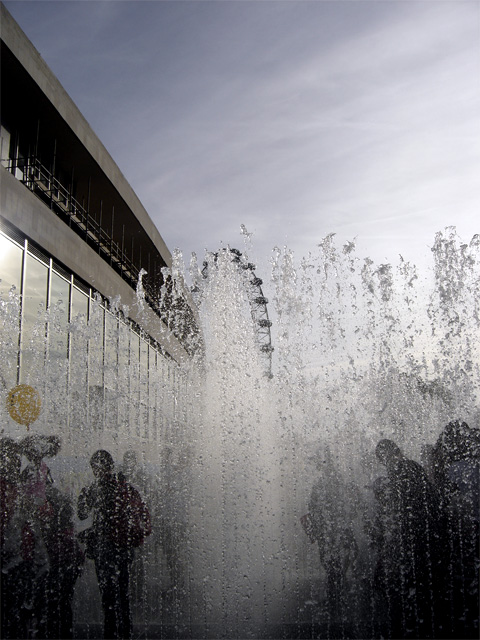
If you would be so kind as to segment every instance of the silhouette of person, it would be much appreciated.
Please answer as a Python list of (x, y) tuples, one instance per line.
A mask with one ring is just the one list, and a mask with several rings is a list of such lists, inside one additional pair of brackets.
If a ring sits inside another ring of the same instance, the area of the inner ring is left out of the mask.
[[(143, 496), (148, 496), (148, 510), (151, 517), (153, 503), (151, 485), (150, 479), (143, 464), (139, 464), (139, 460), (136, 451), (132, 449), (129, 449), (124, 453), (121, 467), (118, 473), (118, 477), (120, 481), (125, 483), (138, 491)], [(146, 578), (152, 560), (151, 553), (151, 548), (144, 547), (137, 550), (130, 567), (130, 581), (134, 582), (136, 586), (136, 593), (142, 593), (147, 587), (146, 582)]]
[(402, 608), (400, 595), (402, 586), (402, 572), (399, 563), (398, 550), (401, 546), (401, 530), (394, 504), (392, 484), (387, 477), (382, 476), (375, 479), (372, 486), (375, 502), (375, 511), (373, 522), (368, 523), (369, 527), (368, 531), (373, 549), (376, 553), (376, 561), (373, 579), (374, 593), (376, 597), (375, 607), (376, 615), (375, 623), (380, 637), (399, 637), (401, 633)]
[(480, 505), (480, 430), (471, 428), (466, 422), (452, 421), (446, 425), (435, 444), (434, 450), (437, 483), (442, 492), (448, 520), (449, 567), (447, 591), (450, 610), (449, 630), (453, 637), (478, 637), (480, 604), (478, 570), (480, 563), (479, 509)]
[(22, 537), (24, 541), (25, 574), (24, 591), (24, 607), (30, 615), (30, 627), (38, 637), (46, 636), (47, 612), (47, 601), (46, 586), (50, 564), (50, 560), (47, 547), (48, 541), (48, 527), (53, 514), (53, 508), (48, 498), (48, 493), (53, 485), (53, 479), (44, 458), (56, 456), (61, 446), (60, 437), (52, 435), (33, 434), (25, 437), (20, 444), (21, 451), (28, 461), (20, 476), (21, 499), (22, 503), (21, 510), (25, 520), (22, 530)]
[(21, 456), (19, 447), (13, 439), (5, 437), (0, 440), (0, 494), (1, 504), (0, 537), (2, 552), (4, 547), (8, 526), (11, 521), (17, 505), (18, 491), (18, 485), (20, 476), (21, 462)]
[(134, 548), (142, 541), (133, 538), (133, 532), (128, 526), (134, 519), (133, 511), (122, 502), (125, 495), (136, 498), (137, 503), (141, 503), (141, 515), (143, 531), (147, 536), (151, 531), (149, 515), (137, 491), (127, 483), (124, 477), (117, 477), (114, 473), (114, 462), (110, 453), (104, 450), (98, 450), (92, 456), (90, 462), (96, 480), (90, 487), (82, 489), (79, 496), (77, 509), (78, 517), (83, 520), (93, 513), (93, 523), (88, 535), (87, 556), (93, 558), (102, 599), (104, 615), (104, 638), (131, 638), (132, 626), (130, 611), (129, 590), (130, 568), (134, 555)]
[(437, 481), (447, 495), (447, 499), (451, 504), (455, 504), (460, 513), (469, 520), (479, 522), (480, 504), (478, 499), (480, 488), (480, 476), (479, 472), (480, 454), (480, 430), (471, 428), (465, 422), (453, 421), (445, 426), (434, 447), (434, 454), (437, 461), (436, 470)]
[(312, 488), (308, 507), (311, 520), (311, 537), (317, 541), (320, 561), (326, 572), (327, 583), (326, 587), (327, 599), (327, 607), (332, 622), (338, 619), (345, 605), (345, 598), (348, 570), (353, 568), (358, 552), (356, 540), (350, 524), (353, 519), (344, 496), (348, 490), (340, 474), (335, 468), (328, 450), (324, 457), (320, 456), (317, 466), (319, 476)]
[[(393, 618), (391, 632), (402, 637), (436, 637), (439, 621), (439, 610), (444, 582), (444, 566), (443, 559), (444, 543), (443, 530), (444, 524), (438, 495), (420, 464), (405, 457), (400, 448), (392, 440), (382, 439), (376, 447), (376, 457), (386, 467), (388, 482), (376, 493), (384, 510), (384, 537), (388, 538), (388, 544), (384, 545), (382, 561), (389, 564), (388, 571), (393, 588), (397, 590), (397, 615)], [(385, 555), (387, 550), (396, 561), (395, 567)]]
[(22, 638), (27, 636), (26, 617), (20, 614), (24, 599), (24, 584), (23, 575), (25, 567), (25, 550), (22, 541), (22, 520), (20, 511), (21, 497), (19, 483), (21, 464), (21, 455), (19, 446), (13, 439), (5, 437), (0, 440), (0, 510), (1, 578), (0, 582), (1, 596), (1, 638)]
[(79, 545), (75, 534), (73, 520), (74, 510), (70, 499), (55, 489), (49, 489), (48, 498), (53, 510), (53, 514), (48, 524), (48, 530), (46, 541), (50, 564), (46, 586), (47, 616), (45, 637), (50, 639), (59, 638), (65, 639), (73, 638), (73, 618), (72, 605), (75, 583), (81, 572), (84, 561), (84, 555)]
[(91, 537), (87, 554), (93, 556), (101, 596), (104, 615), (104, 638), (130, 638), (132, 631), (129, 596), (129, 566), (133, 558), (133, 550), (121, 547), (115, 542), (111, 529), (116, 512), (115, 504), (118, 480), (113, 472), (114, 462), (110, 453), (104, 450), (98, 450), (91, 457), (90, 464), (96, 480), (92, 485), (82, 490), (79, 496), (77, 510), (78, 517), (83, 521), (93, 512), (93, 524), (90, 533)]
[(25, 497), (29, 499), (33, 507), (44, 508), (47, 501), (47, 487), (54, 483), (49, 469), (44, 460), (47, 455), (50, 457), (55, 456), (60, 448), (60, 440), (54, 436), (33, 435), (25, 437), (21, 443), (21, 450), (29, 462), (22, 472), (21, 479), (24, 489)]

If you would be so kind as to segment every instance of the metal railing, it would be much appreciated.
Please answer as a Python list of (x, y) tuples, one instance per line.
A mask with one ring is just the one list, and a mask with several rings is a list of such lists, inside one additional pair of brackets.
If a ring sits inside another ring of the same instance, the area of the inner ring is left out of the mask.
[[(126, 254), (122, 248), (89, 212), (86, 208), (75, 199), (67, 188), (36, 158), (30, 157), (16, 163), (13, 159), (1, 160), (1, 164), (45, 203), (91, 246), (95, 248), (100, 256), (135, 290), (137, 286), (140, 270)], [(161, 299), (160, 291), (163, 283), (163, 277), (154, 288), (149, 282), (142, 281), (146, 301), (151, 308), (179, 339), (189, 352), (187, 336), (198, 332), (190, 308), (181, 295), (174, 303), (170, 292)], [(179, 312), (184, 317), (183, 329), (179, 332), (177, 325)]]
[(22, 182), (33, 192), (40, 196), (42, 200), (46, 201), (54, 212), (66, 218), (70, 227), (85, 240), (96, 248), (98, 252), (131, 286), (136, 287), (140, 270), (125, 253), (120, 246), (89, 212), (86, 208), (75, 199), (67, 188), (44, 166), (35, 158), (29, 158), (24, 165)]

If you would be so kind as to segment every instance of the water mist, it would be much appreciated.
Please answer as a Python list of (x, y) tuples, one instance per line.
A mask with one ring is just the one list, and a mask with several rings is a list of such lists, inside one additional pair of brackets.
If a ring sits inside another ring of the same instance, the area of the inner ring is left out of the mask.
[[(218, 637), (222, 638), (297, 637), (375, 637), (377, 611), (370, 595), (374, 563), (365, 526), (373, 508), (372, 481), (384, 472), (373, 454), (380, 438), (393, 438), (408, 457), (420, 461), (425, 444), (433, 444), (446, 424), (455, 418), (479, 428), (480, 238), (463, 244), (452, 228), (435, 237), (431, 266), (420, 270), (399, 258), (398, 264), (379, 264), (357, 255), (355, 243), (337, 244), (333, 235), (325, 238), (309, 255), (299, 259), (287, 248), (274, 248), (270, 261), (261, 268), (272, 326), (272, 376), (266, 370), (242, 270), (227, 251), (220, 253), (205, 278), (195, 261), (186, 269), (180, 253), (175, 256), (173, 278), (194, 283), (203, 344), (194, 357), (182, 366), (160, 356), (148, 375), (140, 360), (134, 365), (128, 355), (131, 344), (120, 323), (112, 322), (109, 357), (97, 359), (101, 302), (94, 300), (88, 317), (66, 318), (61, 306), (40, 310), (29, 342), (23, 345), (32, 365), (24, 380), (42, 394), (42, 413), (31, 432), (60, 435), (63, 449), (49, 464), (57, 486), (76, 501), (80, 488), (92, 480), (88, 461), (95, 448), (109, 448), (119, 466), (125, 451), (135, 449), (139, 461), (137, 481), (151, 509), (154, 531), (136, 558), (131, 582), (135, 625), (150, 637)], [(326, 575), (315, 543), (311, 543), (302, 525), (314, 483), (329, 467), (333, 497), (342, 507), (358, 546), (356, 570), (348, 574), (342, 608), (333, 617), (325, 596)], [(2, 303), (2, 378), (17, 364), (18, 299), (14, 290)], [(101, 620), (94, 576), (90, 567), (78, 582), (75, 598), (75, 620), (87, 625)], [(25, 428), (13, 423), (5, 408), (6, 384), (0, 408), (4, 434), (20, 440)], [(57, 346), (68, 339), (70, 360), (63, 349), (45, 349), (45, 323)], [(116, 300), (112, 311), (121, 310), (121, 301)], [(173, 537), (166, 546), (166, 526)], [(246, 259), (255, 262), (251, 246)]]

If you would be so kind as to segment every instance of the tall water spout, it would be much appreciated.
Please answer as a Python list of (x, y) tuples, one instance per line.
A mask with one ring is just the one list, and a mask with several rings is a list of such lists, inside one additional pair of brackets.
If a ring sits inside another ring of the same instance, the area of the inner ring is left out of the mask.
[(200, 390), (201, 411), (199, 420), (192, 430), (193, 447), (195, 452), (190, 517), (195, 526), (192, 532), (194, 574), (201, 577), (198, 608), (208, 633), (225, 637), (255, 637), (266, 624), (281, 618), (283, 608), (290, 603), (285, 591), (294, 565), (286, 546), (284, 505), (287, 491), (283, 469), (285, 461), (283, 425), (278, 420), (272, 401), (272, 381), (266, 376), (252, 324), (248, 298), (243, 288), (243, 277), (229, 254), (223, 254), (211, 272), (200, 305), (205, 347), (205, 355)]

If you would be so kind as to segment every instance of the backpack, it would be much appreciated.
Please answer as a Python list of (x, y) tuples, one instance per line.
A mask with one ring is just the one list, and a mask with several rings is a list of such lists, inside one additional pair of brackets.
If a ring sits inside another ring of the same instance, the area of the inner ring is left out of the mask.
[(142, 545), (146, 536), (150, 535), (152, 531), (150, 513), (139, 492), (120, 475), (118, 479), (115, 494), (115, 505), (109, 528), (109, 536), (113, 543), (121, 548), (136, 548)]

